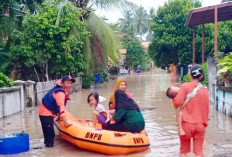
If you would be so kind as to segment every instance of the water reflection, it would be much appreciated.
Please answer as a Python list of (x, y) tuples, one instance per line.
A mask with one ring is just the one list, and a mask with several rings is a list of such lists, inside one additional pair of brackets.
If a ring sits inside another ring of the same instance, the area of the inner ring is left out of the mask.
[[(146, 128), (150, 141), (150, 149), (144, 152), (128, 155), (130, 157), (135, 156), (142, 157), (140, 156), (151, 157), (174, 157), (179, 155), (179, 139), (177, 135), (177, 129), (174, 116), (175, 114), (170, 101), (165, 95), (166, 90), (171, 83), (170, 75), (161, 70), (158, 69), (153, 71), (139, 74), (134, 74), (127, 76), (121, 76), (128, 82), (128, 91), (132, 93), (133, 97), (140, 107), (146, 122)], [(104, 156), (104, 155), (76, 148), (71, 144), (61, 139), (59, 135), (55, 137), (55, 148), (44, 148), (40, 123), (37, 112), (38, 107), (34, 108), (28, 108), (22, 113), (11, 116), (6, 118), (0, 119), (0, 133), (13, 132), (19, 132), (24, 131), (30, 133), (30, 146), (31, 150), (29, 152), (16, 155), (14, 156), (24, 157), (31, 156), (35, 157), (52, 156), (63, 156), (67, 157), (78, 156)], [(209, 125), (207, 129), (206, 138), (204, 147), (205, 157), (232, 157), (232, 119), (220, 113), (215, 112), (214, 106), (211, 106), (210, 111), (210, 118)], [(68, 103), (67, 108), (73, 115), (83, 118), (91, 119), (92, 108), (87, 104), (87, 97), (89, 93), (95, 90), (96, 91), (107, 99), (103, 104), (108, 109), (108, 101), (114, 86), (116, 80), (111, 80), (107, 83), (97, 84), (90, 89), (84, 89), (76, 93), (71, 95), (71, 101)]]

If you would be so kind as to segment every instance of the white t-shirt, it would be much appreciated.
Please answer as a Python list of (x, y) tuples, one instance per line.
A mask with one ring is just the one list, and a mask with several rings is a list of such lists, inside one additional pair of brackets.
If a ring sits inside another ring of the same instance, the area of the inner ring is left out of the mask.
[(106, 110), (104, 106), (102, 104), (98, 103), (97, 108), (96, 106), (95, 111), (98, 111), (96, 112), (100, 113)]

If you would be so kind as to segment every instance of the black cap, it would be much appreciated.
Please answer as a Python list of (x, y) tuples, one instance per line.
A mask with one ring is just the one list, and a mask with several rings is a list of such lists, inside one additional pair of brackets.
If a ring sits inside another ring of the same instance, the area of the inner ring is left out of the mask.
[(62, 77), (61, 82), (70, 81), (72, 81), (72, 83), (75, 83), (75, 79), (68, 75), (66, 75)]
[(191, 68), (190, 73), (191, 71), (191, 76), (194, 78), (198, 78), (202, 73), (203, 75), (203, 70), (201, 66), (197, 64), (195, 66), (194, 64)]

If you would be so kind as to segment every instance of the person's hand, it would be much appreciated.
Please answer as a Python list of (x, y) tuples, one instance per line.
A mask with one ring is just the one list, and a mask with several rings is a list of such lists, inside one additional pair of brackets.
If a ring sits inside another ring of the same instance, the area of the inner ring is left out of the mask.
[(109, 109), (111, 110), (115, 109), (115, 103), (113, 102), (112, 101), (109, 105)]
[(64, 123), (65, 128), (67, 128), (71, 126), (73, 124), (67, 121), (65, 122)]
[(110, 121), (110, 118), (107, 118), (105, 122), (106, 123)]
[(56, 116), (54, 119), (54, 121), (60, 121), (61, 119), (60, 120), (59, 116)]

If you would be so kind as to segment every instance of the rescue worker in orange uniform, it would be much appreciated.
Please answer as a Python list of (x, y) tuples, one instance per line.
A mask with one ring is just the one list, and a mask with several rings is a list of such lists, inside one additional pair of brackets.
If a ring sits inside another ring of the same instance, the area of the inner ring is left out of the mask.
[(54, 145), (54, 139), (55, 135), (54, 126), (54, 117), (58, 116), (60, 120), (63, 120), (65, 127), (70, 127), (71, 123), (67, 121), (65, 114), (65, 108), (66, 104), (69, 99), (69, 90), (71, 89), (72, 85), (75, 81), (76, 80), (70, 77), (72, 76), (66, 76), (62, 77), (61, 82), (56, 82), (56, 86), (54, 87), (43, 97), (42, 102), (39, 109), (39, 115), (42, 127), (44, 138), (44, 143), (46, 147), (53, 147)]

